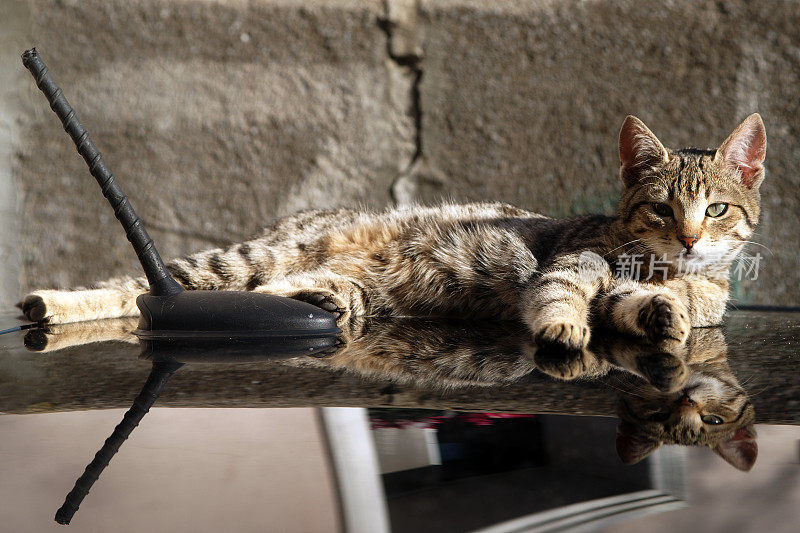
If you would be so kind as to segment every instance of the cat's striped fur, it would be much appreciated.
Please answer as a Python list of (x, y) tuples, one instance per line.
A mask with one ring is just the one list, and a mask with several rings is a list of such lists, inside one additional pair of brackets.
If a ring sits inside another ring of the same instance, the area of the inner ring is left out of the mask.
[[(279, 221), (254, 240), (173, 260), (168, 267), (178, 281), (188, 289), (263, 291), (305, 300), (338, 314), (343, 321), (353, 315), (396, 315), (451, 316), (524, 320), (538, 345), (580, 350), (587, 344), (593, 319), (658, 342), (684, 343), (691, 327), (719, 324), (728, 298), (728, 280), (711, 274), (726, 271), (757, 223), (766, 139), (762, 121), (756, 113), (747, 118), (717, 151), (667, 150), (639, 119), (628, 116), (620, 134), (621, 175), (624, 186), (618, 216), (589, 215), (570, 219), (553, 219), (504, 204), (492, 203), (400, 208), (376, 214), (349, 210), (307, 212)], [(93, 289), (65, 291), (38, 290), (22, 301), (23, 312), (34, 321), (67, 322), (137, 314), (135, 297), (148, 289), (144, 278), (121, 278), (97, 284)], [(623, 253), (651, 254), (669, 261), (668, 273), (648, 279), (648, 263), (630, 279), (618, 277)], [(677, 269), (687, 234), (692, 236), (696, 273), (682, 275)], [(723, 202), (730, 206), (718, 219), (705, 216), (707, 205)], [(672, 216), (655, 213), (655, 205), (670, 205)]]

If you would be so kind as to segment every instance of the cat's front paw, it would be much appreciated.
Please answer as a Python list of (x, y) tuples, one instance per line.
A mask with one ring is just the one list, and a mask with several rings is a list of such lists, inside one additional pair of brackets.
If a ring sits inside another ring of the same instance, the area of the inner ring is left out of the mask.
[(673, 354), (661, 352), (642, 355), (636, 358), (637, 366), (640, 372), (651, 385), (662, 392), (670, 392), (675, 391), (685, 386), (689, 376), (689, 368), (681, 358)]
[(664, 295), (655, 295), (641, 309), (638, 317), (639, 323), (648, 339), (656, 345), (669, 345), (674, 344), (683, 345), (689, 336), (690, 328), (688, 313), (682, 303), (671, 297)]
[(345, 320), (349, 317), (349, 312), (346, 304), (335, 293), (319, 290), (321, 291), (301, 291), (291, 296), (291, 298), (306, 302), (316, 306), (334, 315), (338, 321)]
[(533, 333), (534, 342), (540, 347), (553, 344), (558, 344), (569, 350), (581, 350), (589, 343), (590, 330), (588, 325), (573, 321), (567, 320), (558, 320), (538, 326)]
[(536, 351), (534, 355), (534, 362), (541, 371), (556, 378), (570, 380), (584, 374), (588, 368), (590, 355), (584, 349), (589, 341), (590, 331), (588, 325), (566, 319), (538, 324), (533, 330), (533, 339), (536, 346)]
[(343, 295), (338, 294), (334, 291), (318, 287), (307, 287), (299, 286), (288, 280), (278, 280), (269, 284), (257, 287), (254, 292), (259, 292), (281, 296), (305, 302), (311, 304), (332, 314), (336, 317), (337, 323), (342, 323), (350, 319), (352, 313)]

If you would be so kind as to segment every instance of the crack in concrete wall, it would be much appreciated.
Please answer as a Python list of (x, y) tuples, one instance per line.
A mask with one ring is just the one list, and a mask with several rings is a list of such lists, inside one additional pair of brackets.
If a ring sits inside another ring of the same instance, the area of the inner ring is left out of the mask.
[(385, 16), (377, 22), (386, 35), (387, 43), (387, 55), (397, 66), (407, 69), (413, 77), (409, 95), (410, 105), (409, 112), (413, 118), (415, 150), (409, 162), (392, 183), (391, 194), (394, 203), (399, 206), (413, 204), (417, 199), (416, 188), (410, 179), (423, 156), (422, 135), (422, 108), (420, 88), (423, 75), (422, 63), (423, 53), (420, 36), (420, 28), (417, 22), (419, 7), (418, 0), (386, 0), (384, 4)]

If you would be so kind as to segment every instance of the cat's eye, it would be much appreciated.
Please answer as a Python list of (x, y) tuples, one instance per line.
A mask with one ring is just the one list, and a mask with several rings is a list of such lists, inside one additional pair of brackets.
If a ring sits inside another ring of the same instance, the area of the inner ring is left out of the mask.
[(701, 419), (703, 423), (711, 425), (719, 425), (724, 423), (724, 420), (718, 416), (714, 415), (701, 415)]
[(728, 204), (724, 203), (715, 203), (708, 206), (706, 210), (706, 216), (714, 218), (721, 216), (726, 212), (728, 208)]
[(672, 208), (668, 205), (663, 203), (652, 203), (651, 205), (654, 212), (662, 217), (673, 217), (673, 212)]

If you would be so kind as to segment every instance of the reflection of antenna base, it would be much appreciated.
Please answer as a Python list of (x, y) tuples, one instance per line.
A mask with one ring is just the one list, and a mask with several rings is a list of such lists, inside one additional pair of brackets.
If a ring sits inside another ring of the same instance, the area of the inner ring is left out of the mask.
[(188, 363), (242, 363), (270, 361), (308, 356), (322, 357), (338, 350), (343, 343), (333, 336), (299, 336), (295, 337), (246, 338), (238, 337), (234, 340), (227, 338), (183, 338), (177, 337), (140, 339), (141, 351), (138, 358), (153, 361)]

